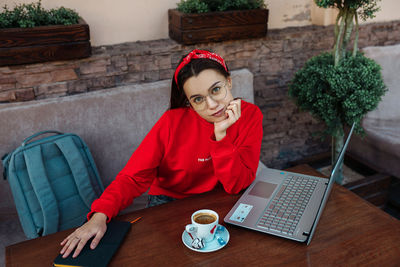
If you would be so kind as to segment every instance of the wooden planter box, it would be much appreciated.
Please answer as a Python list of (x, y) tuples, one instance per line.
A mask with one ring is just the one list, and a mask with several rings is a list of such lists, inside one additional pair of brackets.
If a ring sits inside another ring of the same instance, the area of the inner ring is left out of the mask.
[(30, 28), (12, 28), (0, 29), (0, 66), (23, 64), (59, 60), (66, 60), (87, 57), (91, 55), (91, 48), (89, 27), (84, 20), (80, 19), (79, 24), (69, 25), (42, 26)]
[(182, 13), (174, 9), (168, 9), (169, 27), (169, 34), (170, 38), (184, 45), (199, 43), (241, 39), (265, 37), (267, 33), (268, 13), (269, 13), (268, 9), (239, 10), (235, 11), (213, 12), (197, 14), (190, 14)]

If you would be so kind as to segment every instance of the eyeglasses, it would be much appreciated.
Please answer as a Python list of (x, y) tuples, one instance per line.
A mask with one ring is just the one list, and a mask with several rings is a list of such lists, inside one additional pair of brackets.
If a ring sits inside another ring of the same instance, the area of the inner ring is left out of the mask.
[(226, 84), (227, 84), (225, 80), (225, 82), (221, 82), (212, 87), (208, 90), (208, 95), (204, 96), (201, 95), (197, 95), (191, 98), (190, 99), (189, 101), (193, 108), (197, 110), (202, 111), (206, 109), (207, 107), (207, 103), (206, 98), (209, 97), (214, 101), (219, 101), (224, 100), (227, 94)]

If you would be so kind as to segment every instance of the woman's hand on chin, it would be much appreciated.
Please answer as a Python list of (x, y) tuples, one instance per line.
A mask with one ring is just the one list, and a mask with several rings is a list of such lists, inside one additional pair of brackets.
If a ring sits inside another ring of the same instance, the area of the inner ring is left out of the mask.
[(231, 126), (240, 118), (241, 114), (241, 99), (236, 99), (231, 101), (227, 107), (225, 112), (226, 114), (226, 119), (214, 123), (214, 132), (216, 141), (219, 141), (223, 139), (226, 135), (226, 133), (227, 129)]

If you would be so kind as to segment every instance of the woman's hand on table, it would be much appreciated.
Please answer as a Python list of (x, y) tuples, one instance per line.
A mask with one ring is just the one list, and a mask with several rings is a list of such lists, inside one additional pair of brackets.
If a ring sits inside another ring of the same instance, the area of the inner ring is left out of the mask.
[(104, 235), (106, 231), (107, 227), (106, 223), (107, 219), (106, 215), (102, 213), (94, 213), (90, 220), (78, 228), (61, 242), (60, 245), (63, 247), (60, 252), (63, 256), (61, 257), (66, 258), (75, 248), (75, 251), (72, 256), (73, 258), (77, 257), (87, 242), (90, 238), (94, 237), (90, 245), (90, 249), (94, 249)]

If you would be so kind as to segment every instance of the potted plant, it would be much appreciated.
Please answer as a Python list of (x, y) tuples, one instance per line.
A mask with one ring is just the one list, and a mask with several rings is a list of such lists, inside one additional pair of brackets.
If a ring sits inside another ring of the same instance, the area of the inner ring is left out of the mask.
[(57, 9), (45, 10), (42, 6), (40, 0), (36, 3), (24, 4), (16, 5), (13, 10), (5, 6), (0, 14), (0, 66), (22, 64), (56, 60), (63, 60), (87, 57), (91, 54), (90, 36), (88, 24), (73, 10), (62, 7)]
[(185, 45), (199, 43), (262, 37), (266, 36), (268, 19), (268, 10), (265, 5), (263, 0), (182, 0), (177, 5), (177, 9), (168, 9), (169, 27), (169, 37), (180, 43)]
[[(309, 111), (312, 115), (326, 124), (325, 133), (332, 136), (331, 160), (333, 164), (337, 159), (343, 145), (344, 135), (344, 127), (356, 122), (356, 133), (364, 134), (361, 124), (361, 119), (367, 112), (376, 108), (386, 90), (380, 70), (380, 66), (373, 60), (365, 57), (358, 49), (358, 23), (359, 17), (364, 20), (372, 18), (379, 9), (375, 0), (314, 0), (319, 7), (328, 8), (332, 7), (339, 9), (334, 29), (335, 39), (332, 51), (323, 53), (312, 58), (306, 62), (305, 66), (296, 73), (289, 87), (289, 95), (293, 97), (299, 107), (303, 110)], [(336, 181), (342, 184), (343, 176), (342, 163)], [(352, 51), (347, 50), (353, 31), (355, 35)]]

